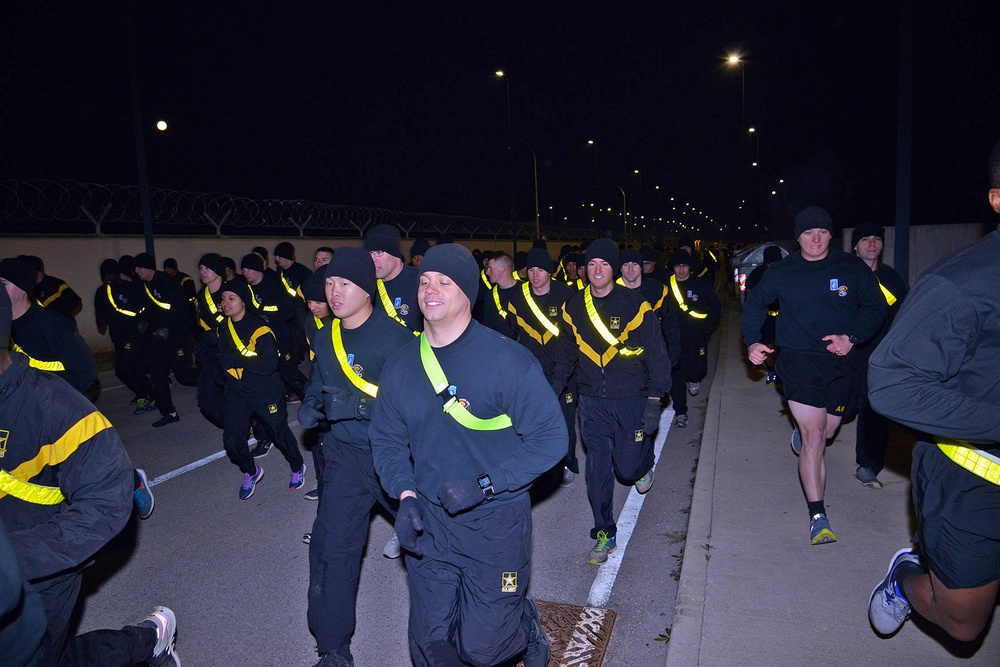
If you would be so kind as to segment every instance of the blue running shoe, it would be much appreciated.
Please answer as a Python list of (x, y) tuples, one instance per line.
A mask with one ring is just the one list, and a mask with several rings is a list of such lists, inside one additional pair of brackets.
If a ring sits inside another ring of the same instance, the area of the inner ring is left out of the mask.
[(257, 465), (255, 474), (244, 473), (244, 479), (239, 494), (240, 499), (243, 500), (249, 499), (254, 493), (256, 483), (263, 477), (264, 471), (259, 465)]
[(818, 513), (812, 516), (810, 522), (810, 540), (812, 545), (817, 545), (836, 542), (838, 538), (832, 530), (828, 519), (825, 514)]
[(884, 636), (891, 635), (898, 631), (911, 613), (911, 606), (904, 596), (899, 588), (898, 574), (900, 569), (908, 563), (912, 563), (922, 569), (919, 556), (911, 549), (907, 548), (899, 551), (891, 559), (886, 577), (875, 587), (870, 598), (868, 613), (871, 625), (876, 632)]
[(143, 469), (135, 469), (134, 474), (138, 484), (133, 493), (133, 503), (136, 511), (140, 519), (147, 519), (153, 511), (154, 505), (154, 498), (149, 488), (147, 475)]
[(303, 462), (301, 469), (297, 471), (292, 471), (290, 474), (289, 490), (298, 490), (304, 487), (305, 482), (306, 464)]
[(596, 543), (589, 555), (589, 563), (596, 565), (600, 565), (606, 562), (609, 554), (616, 550), (616, 536), (608, 537), (605, 531), (598, 531)]
[(147, 399), (143, 398), (140, 398), (135, 401), (134, 415), (138, 415), (142, 414), (146, 412), (147, 406)]

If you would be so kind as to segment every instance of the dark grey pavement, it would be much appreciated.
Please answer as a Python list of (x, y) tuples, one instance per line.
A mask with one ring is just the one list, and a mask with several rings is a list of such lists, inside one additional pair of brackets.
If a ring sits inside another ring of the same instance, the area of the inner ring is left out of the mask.
[(950, 641), (928, 623), (910, 619), (895, 637), (883, 640), (873, 633), (866, 616), (871, 589), (884, 577), (889, 558), (899, 549), (908, 546), (915, 530), (910, 503), (910, 446), (903, 433), (893, 435), (881, 491), (864, 487), (854, 477), (855, 423), (847, 424), (827, 452), (827, 511), (838, 542), (812, 547), (808, 540), (808, 517), (797, 475), (797, 461), (788, 444), (792, 423), (775, 390), (765, 385), (762, 370), (749, 365), (739, 332), (739, 307), (730, 307), (718, 332), (719, 361), (708, 404), (680, 586), (667, 657), (667, 667), (714, 667), (790, 665), (1000, 665), (1000, 623), (995, 618), (982, 646), (964, 646)]

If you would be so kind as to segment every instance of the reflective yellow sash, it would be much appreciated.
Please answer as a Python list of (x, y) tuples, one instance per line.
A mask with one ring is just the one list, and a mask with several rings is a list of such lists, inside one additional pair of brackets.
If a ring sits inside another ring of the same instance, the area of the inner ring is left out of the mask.
[(148, 288), (148, 284), (144, 283), (144, 288), (151, 301), (156, 305), (162, 309), (166, 310), (170, 310), (171, 306), (169, 303), (158, 301), (153, 295)]
[[(241, 355), (245, 357), (254, 357), (258, 355), (254, 350), (244, 345), (242, 341), (235, 330), (232, 319), (228, 319), (228, 328), (232, 339)], [(251, 342), (255, 341), (257, 336), (255, 331), (255, 335)]]
[[(626, 356), (632, 356), (641, 354), (644, 351), (642, 347), (636, 348), (630, 348), (616, 338), (607, 328), (598, 315), (593, 300), (589, 284), (584, 291), (584, 300), (587, 314), (591, 322), (601, 337), (612, 347), (616, 348), (618, 352)], [(648, 303), (643, 300), (643, 304), (648, 308)]]
[(382, 279), (377, 279), (377, 289), (380, 299), (385, 311), (389, 316), (412, 332), (414, 336), (420, 336), (419, 332), (411, 330), (405, 321), (400, 318), (389, 296)]
[(272, 313), (273, 312), (277, 312), (280, 308), (276, 305), (264, 305), (258, 300), (251, 284), (247, 282), (248, 289), (250, 293), (253, 307), (264, 312)]
[(489, 279), (486, 275), (485, 270), (481, 270), (480, 275), (481, 279), (487, 288), (488, 289), (492, 288), (492, 284)]
[(529, 308), (536, 318), (552, 336), (558, 337), (559, 333), (559, 328), (549, 318), (544, 315), (533, 298), (529, 283), (525, 282), (522, 287), (522, 291)]
[(994, 455), (973, 447), (967, 442), (940, 437), (935, 437), (936, 442), (939, 448), (947, 457), (960, 466), (975, 475), (995, 485), (1000, 486), (1000, 459)]
[(443, 411), (448, 414), (464, 427), (472, 430), (483, 431), (501, 430), (512, 426), (512, 421), (505, 413), (489, 419), (481, 419), (472, 414), (455, 396), (455, 388), (450, 385), (427, 339), (426, 334), (422, 334), (420, 338), (420, 355), (423, 368), (435, 392), (444, 400)]
[(30, 503), (44, 505), (57, 505), (66, 499), (59, 488), (40, 485), (18, 479), (6, 471), (0, 469), (0, 492)]
[(507, 319), (508, 314), (501, 304), (499, 296), (499, 289), (498, 285), (494, 285), (492, 289), (492, 293), (495, 304), (499, 314), (503, 319)]
[(681, 310), (696, 319), (706, 319), (708, 315), (705, 313), (698, 313), (690, 310), (686, 303), (678, 285), (676, 278), (676, 275), (670, 277), (670, 280), (672, 293)]
[[(242, 356), (247, 357), (253, 357), (257, 356), (255, 349), (257, 340), (263, 335), (269, 334), (274, 335), (268, 326), (260, 326), (253, 334), (248, 344), (244, 345), (234, 328), (232, 320), (228, 319), (228, 325), (229, 331), (233, 341)], [(225, 371), (238, 380), (242, 378), (244, 368), (232, 368)]]
[(349, 363), (346, 351), (343, 344), (341, 330), (341, 322), (339, 318), (333, 320), (331, 327), (331, 337), (335, 354), (337, 359), (344, 374), (353, 385), (366, 394), (373, 398), (377, 396), (378, 390), (378, 386), (372, 383), (365, 381), (353, 367)]
[(897, 299), (881, 282), (877, 280), (880, 288), (886, 299), (888, 306), (892, 306), (896, 303)]
[(297, 296), (296, 290), (290, 286), (283, 273), (280, 276), (281, 281), (285, 288), (288, 294), (293, 297)]
[(32, 357), (14, 342), (10, 341), (10, 349), (23, 355), (27, 358), (29, 366), (41, 370), (55, 372), (66, 371), (63, 363), (59, 361), (45, 361), (37, 360)]
[(112, 286), (109, 282), (106, 287), (107, 296), (113, 308), (119, 313), (125, 316), (134, 317), (138, 315), (138, 313), (129, 310), (123, 309), (118, 307), (114, 299), (113, 294)]
[[(216, 325), (221, 324), (224, 317), (220, 312), (214, 301), (211, 297), (211, 293), (209, 287), (205, 286), (202, 292), (202, 297), (207, 308), (215, 321)], [(209, 330), (212, 328), (201, 318), (199, 318), (199, 322), (204, 330)]]

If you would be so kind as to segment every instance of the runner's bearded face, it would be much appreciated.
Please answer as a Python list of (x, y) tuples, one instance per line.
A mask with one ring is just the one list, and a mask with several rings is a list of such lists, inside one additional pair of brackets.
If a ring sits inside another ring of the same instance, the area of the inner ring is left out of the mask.
[(821, 228), (815, 228), (804, 231), (798, 238), (798, 240), (803, 258), (809, 261), (817, 261), (823, 259), (828, 255), (831, 238), (831, 234), (828, 230)]
[(341, 319), (347, 319), (363, 310), (370, 302), (370, 298), (367, 292), (349, 280), (334, 275), (326, 279), (325, 287), (328, 304), (333, 315)]
[(453, 321), (472, 307), (469, 300), (457, 284), (444, 274), (438, 272), (428, 271), (421, 274), (417, 294), (419, 306), (427, 322), (447, 324)]

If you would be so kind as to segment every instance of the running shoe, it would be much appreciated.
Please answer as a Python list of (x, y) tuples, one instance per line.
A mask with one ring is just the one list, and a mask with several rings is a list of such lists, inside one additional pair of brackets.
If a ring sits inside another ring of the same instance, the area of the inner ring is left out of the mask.
[(310, 544), (311, 542), (312, 533), (310, 531), (309, 533), (305, 533), (302, 538), (302, 542), (306, 544)]
[(290, 477), (289, 490), (298, 490), (304, 487), (305, 481), (304, 477), (306, 472), (306, 464), (303, 463), (300, 470), (291, 472)]
[(152, 423), (152, 427), (161, 427), (170, 424), (175, 423), (181, 421), (177, 412), (173, 412), (169, 414), (162, 417), (158, 420)]
[(908, 547), (897, 552), (890, 561), (886, 577), (876, 586), (872, 593), (869, 604), (869, 620), (874, 630), (881, 635), (891, 635), (898, 631), (911, 613), (911, 606), (899, 587), (898, 574), (901, 567), (907, 563), (912, 563), (922, 568), (919, 556)]
[(240, 499), (243, 500), (249, 499), (254, 493), (256, 484), (263, 476), (264, 472), (262, 468), (257, 464), (255, 474), (244, 473), (244, 479), (239, 494)]
[(153, 412), (157, 411), (157, 405), (155, 399), (147, 398), (146, 401), (145, 412)]
[(831, 529), (829, 521), (825, 514), (817, 513), (811, 517), (810, 524), (810, 540), (812, 545), (817, 545), (836, 542), (838, 538)]
[(309, 491), (304, 494), (304, 499), (312, 501), (319, 501), (319, 492), (318, 487)]
[(273, 445), (272, 441), (265, 439), (257, 441), (255, 446), (250, 453), (252, 457), (257, 458), (266, 456), (269, 452)]
[(674, 420), (674, 426), (681, 428), (686, 428), (688, 424), (688, 417), (686, 414), (682, 414), (676, 416)]
[(777, 384), (777, 376), (775, 372), (769, 372), (766, 379), (766, 384), (769, 386), (773, 386)]
[(575, 480), (576, 474), (567, 467), (563, 468), (561, 486), (569, 486)]
[(145, 413), (147, 408), (147, 398), (138, 398), (134, 403), (135, 407), (134, 411), (134, 415), (139, 415)]
[(526, 596), (526, 601), (532, 609), (533, 617), (528, 640), (528, 645), (522, 657), (524, 667), (546, 667), (549, 663), (551, 651), (551, 642), (541, 623), (540, 614), (537, 603), (533, 596)]
[(636, 481), (634, 485), (636, 490), (640, 494), (645, 494), (650, 490), (653, 484), (654, 470), (651, 468), (643, 477)]
[(700, 391), (700, 382), (687, 382), (687, 387), (688, 393), (692, 396), (696, 396)]
[(396, 559), (400, 557), (402, 553), (402, 549), (397, 535), (394, 530), (389, 539), (386, 543), (383, 550), (383, 556), (390, 559)]
[(800, 432), (797, 426), (793, 430), (791, 437), (791, 446), (792, 450), (796, 456), (800, 456), (802, 449), (802, 441)]
[(616, 550), (616, 536), (608, 537), (605, 531), (598, 531), (596, 543), (589, 555), (589, 563), (596, 565), (600, 565), (606, 562), (609, 554)]
[(147, 475), (143, 469), (135, 469), (134, 475), (138, 482), (138, 484), (133, 493), (133, 503), (136, 511), (140, 519), (147, 519), (153, 511), (154, 505), (154, 498), (149, 488)]
[(181, 663), (179, 658), (174, 651), (174, 645), (176, 641), (176, 617), (173, 611), (167, 607), (157, 606), (144, 620), (137, 625), (141, 627), (150, 627), (156, 631), (157, 640), (153, 648), (152, 657), (145, 663), (153, 667), (165, 667), (169, 666), (180, 667)]
[(855, 476), (863, 485), (870, 488), (879, 489), (883, 488), (883, 484), (877, 477), (876, 473), (869, 468), (860, 465), (857, 469)]

